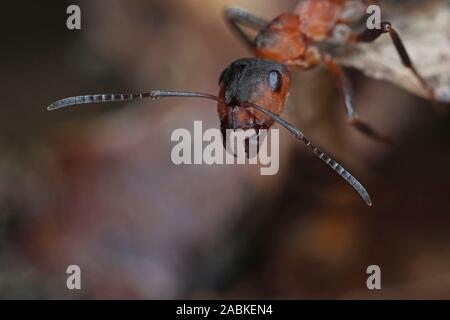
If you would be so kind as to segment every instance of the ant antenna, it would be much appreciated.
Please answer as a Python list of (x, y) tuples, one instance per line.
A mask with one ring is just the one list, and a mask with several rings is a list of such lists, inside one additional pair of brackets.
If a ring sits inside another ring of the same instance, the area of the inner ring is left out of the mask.
[(357, 191), (364, 200), (368, 206), (372, 206), (372, 201), (369, 194), (360, 182), (349, 172), (337, 162), (333, 159), (327, 154), (311, 143), (304, 135), (301, 130), (292, 125), (288, 122), (275, 114), (269, 110), (260, 106), (248, 102), (244, 104), (270, 117), (275, 121), (284, 127), (297, 139), (303, 142), (308, 148), (312, 150), (314, 154), (329, 166)]
[(59, 100), (53, 103), (47, 107), (47, 110), (51, 111), (74, 105), (78, 105), (96, 103), (121, 102), (124, 102), (136, 100), (141, 100), (146, 98), (150, 98), (154, 100), (159, 98), (170, 97), (180, 97), (199, 98), (203, 98), (217, 101), (221, 100), (216, 96), (202, 93), (182, 91), (166, 91), (156, 90), (151, 92), (134, 94), (133, 93), (117, 94), (104, 94), (86, 95), (71, 97)]
[[(88, 95), (72, 97), (56, 101), (46, 108), (50, 111), (74, 105), (93, 103), (122, 102), (150, 98), (154, 100), (161, 98), (174, 97), (201, 98), (217, 101), (222, 101), (219, 97), (205, 93), (184, 91), (165, 91), (157, 90), (146, 93), (132, 94), (104, 94)], [(372, 206), (372, 201), (367, 191), (357, 179), (352, 176), (349, 172), (333, 159), (310, 142), (304, 135), (302, 131), (264, 107), (246, 101), (242, 106), (252, 108), (262, 113), (271, 118), (285, 128), (297, 139), (303, 142), (313, 153), (330, 167), (337, 173), (359, 193), (367, 205)]]

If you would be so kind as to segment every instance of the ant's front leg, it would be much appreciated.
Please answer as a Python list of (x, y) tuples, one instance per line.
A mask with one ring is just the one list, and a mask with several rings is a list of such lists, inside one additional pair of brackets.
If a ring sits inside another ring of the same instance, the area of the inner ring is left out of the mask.
[(434, 90), (431, 86), (423, 77), (417, 70), (412, 61), (399, 35), (389, 22), (382, 22), (380, 29), (370, 29), (366, 28), (364, 31), (359, 34), (349, 34), (348, 42), (352, 43), (356, 43), (360, 42), (367, 43), (372, 42), (379, 38), (382, 34), (389, 33), (392, 41), (398, 53), (403, 65), (410, 70), (421, 85), (425, 89), (428, 94), (428, 97), (431, 101), (435, 107), (437, 107), (437, 103)]
[(241, 26), (245, 26), (258, 32), (262, 29), (267, 26), (269, 22), (264, 19), (254, 15), (251, 13), (242, 9), (235, 7), (230, 7), (225, 9), (225, 18), (230, 26), (246, 44), (252, 51), (254, 48), (254, 40)]
[(379, 142), (386, 143), (392, 145), (393, 143), (391, 139), (378, 133), (371, 126), (359, 119), (357, 114), (353, 105), (352, 90), (351, 84), (345, 72), (328, 53), (323, 53), (321, 58), (334, 78), (338, 88), (340, 92), (344, 99), (346, 110), (346, 114), (348, 119), (348, 123), (367, 136)]

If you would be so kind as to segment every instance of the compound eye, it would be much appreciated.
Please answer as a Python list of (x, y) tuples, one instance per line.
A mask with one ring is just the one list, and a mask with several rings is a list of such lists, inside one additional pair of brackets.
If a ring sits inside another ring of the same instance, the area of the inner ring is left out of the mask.
[(282, 76), (280, 72), (275, 70), (274, 70), (269, 73), (269, 84), (271, 88), (274, 92), (277, 92), (281, 90), (282, 84)]

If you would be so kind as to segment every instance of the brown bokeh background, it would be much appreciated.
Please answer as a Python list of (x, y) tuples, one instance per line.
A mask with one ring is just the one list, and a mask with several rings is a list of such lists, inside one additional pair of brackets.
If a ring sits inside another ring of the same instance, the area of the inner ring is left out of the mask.
[[(309, 138), (341, 162), (361, 180), (371, 194), (375, 205), (369, 209), (346, 183), (286, 133), (282, 131), (280, 173), (274, 177), (261, 177), (256, 166), (174, 166), (170, 159), (170, 133), (177, 128), (193, 128), (193, 120), (204, 120), (204, 127), (218, 128), (218, 120), (213, 102), (192, 100), (141, 101), (136, 103), (82, 106), (49, 113), (44, 107), (58, 98), (87, 93), (147, 91), (153, 89), (184, 89), (216, 93), (218, 77), (225, 65), (249, 54), (221, 19), (224, 5), (236, 4), (268, 18), (293, 8), (296, 0), (210, 0), (100, 0), (92, 1), (11, 3), (3, 10), (0, 61), (1, 101), (0, 116), (0, 298), (143, 298), (154, 299), (189, 298), (450, 298), (450, 206), (449, 202), (450, 116), (433, 114), (429, 103), (391, 84), (363, 77), (359, 71), (349, 70), (356, 89), (355, 101), (361, 116), (396, 140), (396, 147), (380, 146), (346, 125), (343, 106), (328, 72), (322, 69), (296, 75), (284, 117), (302, 128)], [(65, 28), (67, 5), (77, 3), (82, 9), (82, 31), (70, 31)], [(66, 290), (66, 268), (73, 263), (82, 268), (82, 291)], [(382, 291), (366, 290), (366, 268), (373, 263), (382, 268)]]

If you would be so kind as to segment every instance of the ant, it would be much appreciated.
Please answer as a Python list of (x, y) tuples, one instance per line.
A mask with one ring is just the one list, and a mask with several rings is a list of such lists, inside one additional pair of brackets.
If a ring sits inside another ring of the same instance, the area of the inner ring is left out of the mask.
[(219, 96), (199, 92), (179, 91), (162, 91), (158, 90), (144, 93), (132, 94), (104, 94), (77, 96), (56, 101), (47, 107), (48, 110), (54, 110), (73, 105), (113, 102), (122, 102), (150, 98), (154, 100), (169, 97), (202, 98), (216, 101), (222, 132), (231, 129), (235, 130), (260, 129), (268, 129), (276, 122), (285, 128), (297, 139), (301, 141), (319, 158), (337, 173), (358, 192), (367, 205), (371, 206), (372, 202), (368, 193), (361, 183), (337, 162), (310, 142), (305, 136), (302, 131), (280, 117), (290, 90), (291, 78), (288, 66), (271, 60), (254, 58), (245, 58), (235, 61), (223, 71), (219, 79)]
[[(303, 0), (298, 4), (293, 13), (283, 13), (270, 22), (247, 11), (234, 7), (226, 8), (224, 17), (230, 26), (246, 44), (254, 54), (256, 58), (270, 59), (291, 67), (303, 70), (309, 70), (323, 63), (331, 73), (344, 100), (348, 123), (367, 136), (377, 141), (392, 144), (390, 139), (377, 133), (372, 127), (359, 118), (353, 105), (351, 84), (345, 72), (323, 47), (327, 44), (334, 43), (342, 45), (373, 42), (383, 34), (389, 34), (394, 46), (397, 51), (404, 66), (408, 68), (426, 91), (430, 100), (435, 104), (435, 96), (434, 91), (416, 69), (399, 35), (389, 22), (382, 22), (379, 29), (366, 29), (360, 33), (354, 33), (349, 26), (361, 19), (365, 15), (367, 6), (378, 2), (374, 0), (353, 1), (345, 0)], [(252, 38), (242, 27), (250, 28), (257, 32), (256, 38)]]

